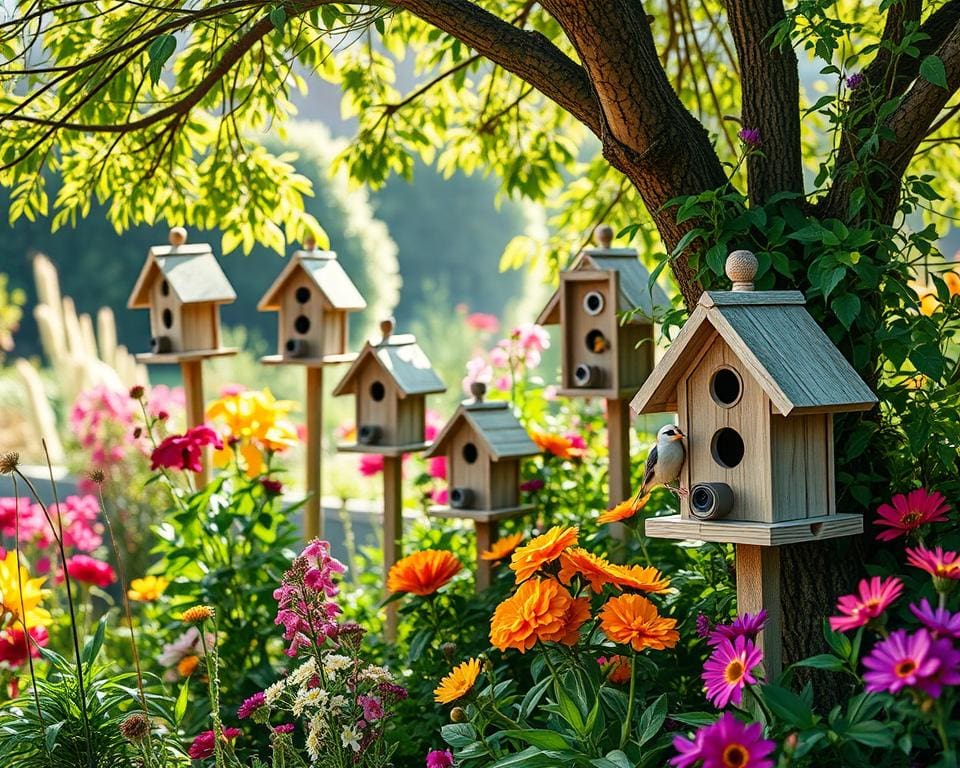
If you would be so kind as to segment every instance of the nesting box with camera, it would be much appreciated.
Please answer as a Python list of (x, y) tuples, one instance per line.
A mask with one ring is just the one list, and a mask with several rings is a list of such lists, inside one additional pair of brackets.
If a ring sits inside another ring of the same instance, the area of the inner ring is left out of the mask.
[(141, 356), (145, 361), (209, 356), (232, 354), (235, 350), (222, 349), (219, 305), (233, 302), (237, 297), (208, 243), (188, 244), (186, 229), (176, 227), (170, 230), (169, 245), (151, 247), (128, 302), (128, 309), (148, 308), (150, 312), (150, 355)]
[(350, 394), (355, 396), (357, 444), (337, 447), (341, 451), (397, 455), (425, 448), (426, 395), (444, 392), (446, 388), (413, 335), (393, 335), (393, 321), (381, 323), (382, 339), (376, 343), (367, 342), (333, 392), (335, 396)]
[(350, 313), (365, 309), (366, 302), (337, 259), (336, 252), (317, 250), (313, 240), (307, 239), (302, 250), (295, 252), (258, 304), (258, 311), (273, 311), (279, 313), (278, 354), (264, 358), (263, 362), (270, 364), (283, 363), (309, 365), (350, 361), (353, 356), (348, 354), (348, 317)]
[(536, 320), (541, 325), (561, 325), (561, 393), (567, 396), (594, 396), (617, 400), (631, 398), (653, 369), (653, 320), (656, 309), (669, 307), (669, 300), (657, 286), (651, 291), (649, 274), (640, 262), (635, 248), (612, 248), (613, 230), (606, 226), (597, 229), (599, 247), (583, 249), (569, 269), (560, 274), (560, 285)]
[(647, 536), (771, 546), (861, 533), (862, 516), (837, 513), (834, 488), (833, 413), (870, 410), (878, 400), (806, 310), (803, 294), (792, 291), (753, 291), (757, 260), (750, 252), (736, 251), (727, 260), (727, 275), (733, 282), (733, 291), (706, 292), (656, 369), (630, 404), (635, 413), (675, 412), (686, 439), (686, 459), (679, 482), (687, 490), (679, 515), (646, 520)]

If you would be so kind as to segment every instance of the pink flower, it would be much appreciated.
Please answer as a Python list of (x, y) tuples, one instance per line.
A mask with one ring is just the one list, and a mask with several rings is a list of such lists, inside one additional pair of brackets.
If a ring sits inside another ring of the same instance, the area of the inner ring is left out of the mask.
[(490, 314), (477, 312), (469, 314), (466, 318), (466, 323), (468, 327), (481, 332), (496, 333), (499, 328), (499, 322), (497, 316)]
[(699, 729), (692, 740), (680, 735), (674, 737), (673, 746), (680, 753), (669, 762), (676, 768), (686, 768), (701, 760), (704, 768), (773, 768), (775, 762), (769, 757), (776, 747), (775, 742), (763, 738), (761, 723), (744, 724), (729, 712), (725, 712), (717, 722)]
[(528, 322), (518, 326), (511, 332), (511, 337), (516, 339), (523, 350), (527, 352), (534, 351), (539, 353), (550, 347), (550, 339), (549, 334), (543, 326)]
[(931, 550), (921, 546), (914, 548), (906, 548), (908, 564), (923, 570), (935, 578), (955, 580), (960, 580), (960, 557), (957, 552), (949, 551), (945, 552), (940, 545)]
[(384, 468), (384, 457), (380, 454), (360, 454), (358, 462), (358, 468), (360, 473), (365, 477), (372, 477), (382, 472)]
[(237, 715), (238, 719), (246, 719), (258, 711), (261, 707), (265, 706), (265, 693), (261, 691), (245, 699), (237, 711)]
[(502, 342), (488, 352), (488, 363), (495, 368), (507, 368), (510, 364), (510, 355), (509, 350), (502, 345), (505, 343), (509, 346), (509, 342)]
[(945, 521), (950, 508), (942, 494), (938, 492), (930, 492), (920, 487), (907, 494), (899, 494), (893, 497), (890, 504), (881, 505), (877, 511), (878, 519), (874, 521), (874, 525), (889, 528), (875, 535), (878, 541), (890, 541), (900, 536), (914, 532), (922, 526), (931, 523)]
[(954, 639), (960, 639), (960, 613), (951, 613), (944, 608), (939, 608), (934, 609), (925, 597), (918, 606), (911, 603), (909, 607), (914, 616), (936, 637), (950, 637)]
[(275, 733), (282, 733), (287, 734), (292, 733), (295, 729), (295, 725), (292, 723), (286, 723), (275, 726), (273, 729)]
[(435, 479), (446, 479), (447, 475), (446, 456), (438, 456), (428, 460), (427, 465), (427, 469), (429, 476)]
[(202, 450), (204, 446), (212, 446), (217, 450), (223, 449), (223, 443), (214, 430), (204, 424), (190, 429), (183, 435), (173, 435), (164, 439), (151, 454), (151, 470), (156, 470), (161, 467), (202, 472)]
[(383, 718), (385, 713), (379, 698), (372, 696), (362, 695), (358, 697), (358, 701), (362, 707), (364, 719), (369, 722), (374, 722)]
[(741, 702), (743, 688), (748, 684), (755, 684), (757, 680), (753, 673), (756, 667), (762, 662), (763, 656), (762, 652), (750, 638), (739, 636), (732, 640), (723, 638), (705, 663), (702, 678), (705, 684), (707, 697), (719, 710), (731, 702), (737, 704)]
[(886, 639), (876, 645), (870, 655), (864, 659), (864, 666), (869, 670), (864, 675), (866, 692), (887, 692), (895, 694), (906, 688), (912, 688), (923, 692), (934, 698), (939, 698), (943, 687), (960, 684), (960, 655), (947, 638), (934, 639), (926, 629), (920, 629), (911, 636), (904, 630), (896, 630)]
[(430, 498), (433, 503), (440, 506), (446, 506), (449, 502), (449, 490), (446, 488), (435, 489), (430, 490)]
[(333, 580), (333, 574), (344, 572), (345, 567), (329, 555), (329, 543), (313, 539), (293, 562), (289, 570), (283, 575), (280, 585), (272, 594), (279, 604), (275, 624), (284, 628), (283, 638), (290, 643), (284, 653), (295, 658), (303, 647), (310, 648), (315, 642), (322, 643), (326, 638), (338, 635), (338, 625), (333, 621), (342, 609), (330, 599), (338, 594), (339, 589)]
[(903, 583), (897, 577), (889, 577), (882, 580), (878, 575), (869, 580), (863, 579), (858, 583), (858, 593), (842, 596), (838, 601), (837, 610), (844, 615), (829, 617), (829, 623), (832, 630), (841, 632), (848, 631), (865, 625), (885, 612), (888, 607), (894, 602), (903, 590)]
[(116, 582), (116, 575), (113, 568), (107, 563), (96, 559), (84, 554), (77, 554), (67, 559), (67, 571), (70, 577), (80, 582), (104, 588)]
[(426, 768), (451, 768), (454, 764), (454, 759), (450, 749), (444, 750), (431, 750), (426, 756)]
[(50, 507), (51, 518), (58, 526), (62, 525), (64, 545), (69, 548), (85, 552), (93, 551), (102, 544), (103, 526), (99, 523), (100, 507), (98, 499), (92, 495), (76, 496), (71, 495), (58, 505)]
[(493, 377), (493, 373), (492, 369), (483, 356), (475, 356), (466, 364), (467, 373), (462, 382), (462, 386), (465, 393), (471, 394), (470, 390), (473, 383), (480, 383), (489, 384)]
[(308, 566), (304, 576), (304, 582), (310, 589), (323, 592), (327, 597), (333, 597), (339, 594), (339, 588), (333, 580), (334, 574), (343, 574), (346, 570), (346, 566), (331, 556), (329, 542), (316, 539), (312, 539), (301, 553)]
[(161, 418), (161, 414), (165, 414), (161, 420), (168, 418), (171, 412), (182, 412), (185, 408), (185, 394), (182, 387), (170, 387), (161, 384), (152, 386), (148, 395), (147, 408), (148, 414), (155, 418)]
[(531, 493), (536, 492), (543, 489), (545, 483), (542, 478), (534, 478), (520, 483), (520, 490), (524, 492)]
[[(198, 760), (208, 758), (214, 755), (215, 736), (213, 730), (209, 730), (198, 734), (189, 748), (188, 755), (191, 759)], [(241, 733), (239, 729), (227, 727), (222, 729), (223, 737), (226, 741), (231, 741), (237, 738)]]
[(755, 148), (759, 146), (761, 142), (761, 137), (759, 129), (754, 128), (744, 127), (737, 134), (738, 138), (749, 148)]
[(267, 478), (261, 479), (261, 485), (268, 495), (275, 496), (282, 494), (283, 490), (283, 485), (280, 481)]
[(745, 613), (737, 617), (730, 625), (717, 625), (708, 636), (708, 645), (717, 646), (725, 639), (732, 640), (737, 637), (746, 637), (754, 640), (764, 626), (767, 616), (766, 610), (762, 610), (755, 614)]
[(45, 647), (50, 639), (47, 630), (43, 627), (33, 627), (29, 628), (30, 640), (25, 636), (22, 627), (12, 625), (0, 631), (0, 668), (15, 669), (26, 663), (28, 651), (33, 658), (40, 658), (39, 647)]
[(22, 544), (35, 544), (38, 548), (43, 549), (51, 543), (52, 539), (50, 528), (39, 505), (32, 504), (24, 498), (10, 497), (0, 497), (0, 534), (13, 538), (17, 533), (19, 527), (19, 539)]
[(219, 397), (221, 398), (234, 397), (247, 391), (248, 389), (245, 385), (237, 383), (231, 383), (222, 386), (220, 390)]
[(425, 419), (424, 440), (430, 442), (434, 441), (445, 423), (443, 416), (438, 412), (432, 409), (427, 409), (425, 413)]

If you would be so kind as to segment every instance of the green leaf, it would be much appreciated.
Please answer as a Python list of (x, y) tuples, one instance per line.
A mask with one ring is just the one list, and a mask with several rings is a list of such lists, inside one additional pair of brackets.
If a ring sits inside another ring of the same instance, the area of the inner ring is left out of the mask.
[(287, 15), (285, 9), (281, 6), (275, 6), (269, 13), (269, 18), (276, 30), (281, 31), (287, 19)]
[(779, 718), (785, 721), (792, 726), (802, 728), (809, 728), (814, 726), (816, 721), (810, 706), (799, 696), (791, 691), (772, 685), (761, 685), (762, 699), (769, 709)]
[(543, 729), (522, 729), (518, 730), (508, 730), (504, 733), (507, 737), (521, 740), (533, 746), (548, 750), (568, 750), (572, 747), (563, 736), (554, 731)]
[(99, 622), (96, 630), (93, 636), (86, 642), (81, 655), (84, 665), (90, 666), (97, 657), (103, 645), (105, 636), (107, 618), (103, 617)]
[(455, 724), (449, 724), (442, 726), (441, 731), (442, 737), (447, 744), (455, 748), (462, 748), (477, 741), (477, 736), (475, 728), (470, 723), (459, 723)]
[(166, 34), (158, 37), (151, 43), (148, 49), (148, 56), (149, 60), (148, 69), (152, 82), (155, 85), (159, 82), (163, 69), (164, 64), (172, 55), (176, 49), (176, 39), (174, 35), (170, 34)]
[(793, 664), (792, 667), (802, 667), (835, 671), (840, 671), (844, 669), (845, 665), (842, 659), (830, 654), (822, 654), (799, 661)]
[(174, 718), (176, 725), (180, 724), (186, 712), (189, 698), (189, 678), (182, 685), (175, 703), (174, 712)]
[(60, 731), (65, 724), (65, 721), (61, 721), (50, 725), (45, 728), (45, 739), (46, 749), (48, 753), (52, 754), (56, 746), (57, 738)]
[(832, 309), (845, 328), (849, 329), (860, 312), (861, 306), (860, 299), (854, 294), (848, 293), (840, 296), (833, 300), (831, 304)]
[(922, 60), (919, 70), (920, 76), (929, 82), (945, 89), (948, 89), (945, 68), (941, 59), (934, 55), (929, 55)]
[(943, 374), (945, 359), (939, 347), (936, 343), (930, 342), (919, 345), (911, 350), (908, 356), (910, 361), (919, 372), (932, 378), (938, 381)]
[(489, 768), (556, 768), (556, 766), (571, 764), (569, 752), (563, 754), (555, 751), (543, 752), (536, 747), (531, 747), (519, 753), (507, 756), (492, 764)]
[(619, 750), (613, 750), (601, 758), (594, 759), (591, 763), (598, 768), (633, 768), (634, 764), (625, 753)]
[(667, 701), (666, 694), (662, 694), (648, 707), (644, 711), (639, 719), (638, 728), (639, 735), (638, 740), (639, 745), (643, 746), (659, 732), (667, 716)]
[(842, 735), (865, 746), (878, 748), (889, 747), (894, 744), (893, 733), (887, 724), (873, 720), (856, 723), (843, 732), (838, 731)]

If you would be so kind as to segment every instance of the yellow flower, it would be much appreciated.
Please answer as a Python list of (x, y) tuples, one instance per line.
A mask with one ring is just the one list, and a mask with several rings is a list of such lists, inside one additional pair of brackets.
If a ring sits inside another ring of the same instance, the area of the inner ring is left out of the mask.
[(169, 584), (169, 580), (165, 578), (151, 575), (142, 578), (134, 579), (131, 583), (128, 592), (129, 599), (140, 602), (152, 602), (157, 600), (163, 593)]
[(213, 619), (215, 612), (213, 608), (205, 605), (198, 605), (185, 610), (182, 616), (182, 621), (187, 624), (198, 624), (204, 621)]
[(49, 612), (39, 604), (50, 594), (50, 590), (41, 588), (46, 578), (30, 578), (27, 568), (22, 564), (18, 567), (16, 551), (10, 551), (0, 562), (0, 603), (2, 603), (2, 615), (0, 621), (6, 620), (26, 629), (49, 624), (52, 618)]
[(470, 692), (481, 671), (481, 663), (479, 659), (473, 658), (457, 666), (445, 677), (441, 680), (434, 692), (436, 702), (446, 704), (461, 698)]
[(279, 452), (298, 443), (297, 426), (285, 417), (296, 405), (293, 401), (277, 401), (268, 388), (261, 391), (251, 390), (225, 396), (211, 403), (206, 410), (207, 418), (218, 423), (225, 448), (214, 453), (214, 465), (219, 468), (227, 466), (239, 455), (248, 476), (255, 477), (263, 473), (265, 467), (264, 452)]

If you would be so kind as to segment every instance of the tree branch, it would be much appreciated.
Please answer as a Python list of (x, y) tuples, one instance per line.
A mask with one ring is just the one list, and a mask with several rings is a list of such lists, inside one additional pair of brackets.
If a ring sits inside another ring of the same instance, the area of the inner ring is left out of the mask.
[(740, 64), (742, 96), (742, 126), (759, 129), (763, 153), (751, 153), (747, 160), (749, 197), (753, 202), (762, 204), (774, 194), (783, 191), (803, 193), (800, 133), (799, 80), (797, 58), (792, 48), (786, 45), (773, 49), (769, 37), (770, 30), (786, 17), (782, 0), (743, 0), (725, 4)]

